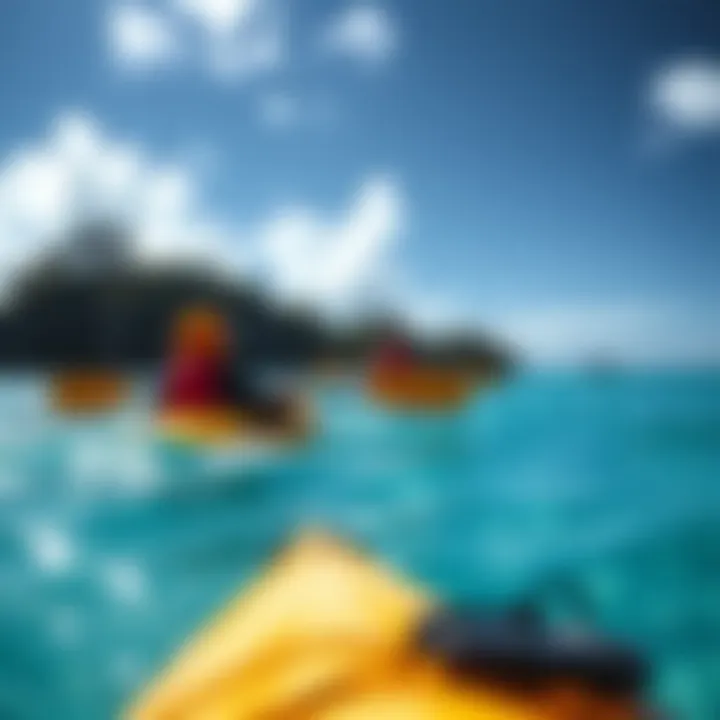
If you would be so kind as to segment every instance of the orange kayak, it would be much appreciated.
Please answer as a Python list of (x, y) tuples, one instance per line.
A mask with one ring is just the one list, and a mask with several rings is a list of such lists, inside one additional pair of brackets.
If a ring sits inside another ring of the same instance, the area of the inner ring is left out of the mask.
[(400, 409), (441, 411), (458, 409), (472, 396), (476, 384), (467, 374), (443, 369), (425, 368), (418, 368), (389, 373), (377, 373), (370, 377), (368, 391), (371, 398), (378, 403), (386, 407)]
[(56, 374), (50, 379), (49, 392), (51, 407), (57, 412), (65, 414), (80, 414), (102, 412), (106, 412), (117, 408), (129, 394), (129, 382), (123, 377), (114, 372), (99, 370), (75, 370)]

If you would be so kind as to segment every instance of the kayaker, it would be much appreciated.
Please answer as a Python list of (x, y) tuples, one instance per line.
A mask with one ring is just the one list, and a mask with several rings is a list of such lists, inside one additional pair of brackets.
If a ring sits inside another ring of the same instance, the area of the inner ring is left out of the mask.
[(222, 315), (210, 308), (193, 308), (183, 312), (176, 323), (172, 334), (169, 360), (164, 372), (161, 390), (161, 405), (163, 411), (186, 410), (236, 410), (249, 413), (261, 423), (274, 423), (283, 420), (287, 411), (287, 403), (282, 399), (274, 397), (261, 388), (237, 350), (230, 327)]

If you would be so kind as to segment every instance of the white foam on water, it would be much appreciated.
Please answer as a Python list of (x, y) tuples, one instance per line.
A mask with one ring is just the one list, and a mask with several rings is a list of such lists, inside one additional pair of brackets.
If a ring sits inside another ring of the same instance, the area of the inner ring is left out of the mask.
[(214, 472), (227, 472), (242, 469), (251, 469), (266, 466), (283, 460), (287, 454), (282, 448), (271, 443), (262, 443), (258, 442), (237, 447), (214, 449), (208, 453), (204, 460), (204, 466), (207, 471)]
[(106, 589), (115, 600), (127, 605), (139, 605), (146, 601), (149, 595), (149, 588), (146, 575), (139, 563), (129, 558), (122, 558), (108, 561), (101, 571), (103, 583)]
[(111, 437), (79, 438), (77, 442), (70, 445), (68, 459), (70, 480), (76, 490), (83, 493), (99, 490), (111, 490), (121, 494), (142, 497), (153, 493), (164, 481), (161, 464), (154, 455), (151, 446), (146, 442), (134, 442), (120, 441)]
[(73, 568), (77, 561), (77, 552), (72, 539), (68, 533), (51, 524), (37, 522), (31, 524), (25, 529), (24, 534), (28, 550), (35, 564), (41, 572), (54, 575), (65, 574)]
[(130, 446), (125, 453), (118, 457), (118, 463), (116, 467), (118, 488), (126, 493), (143, 496), (151, 493), (164, 483), (164, 479), (161, 465), (147, 444)]
[(70, 444), (68, 459), (70, 479), (76, 489), (86, 489), (100, 485), (104, 483), (109, 469), (113, 466), (108, 462), (108, 448), (96, 438), (79, 438), (77, 442)]

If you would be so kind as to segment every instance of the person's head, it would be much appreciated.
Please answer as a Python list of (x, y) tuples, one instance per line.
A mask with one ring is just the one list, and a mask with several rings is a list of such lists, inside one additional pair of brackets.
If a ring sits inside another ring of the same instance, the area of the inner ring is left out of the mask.
[(232, 338), (232, 334), (229, 324), (223, 314), (218, 310), (210, 306), (201, 306), (197, 305), (186, 309), (180, 313), (174, 324), (171, 336), (171, 349), (175, 353), (208, 356), (220, 356), (229, 352)]

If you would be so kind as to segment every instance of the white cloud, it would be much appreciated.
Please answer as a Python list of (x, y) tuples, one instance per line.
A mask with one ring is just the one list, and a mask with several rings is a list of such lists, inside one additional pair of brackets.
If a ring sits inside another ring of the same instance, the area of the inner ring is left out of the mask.
[(397, 49), (399, 40), (397, 29), (386, 9), (367, 4), (357, 4), (349, 7), (330, 21), (323, 34), (322, 45), (327, 52), (334, 55), (344, 56), (369, 65), (379, 65), (391, 58)]
[(330, 223), (305, 208), (289, 209), (280, 213), (266, 225), (261, 234), (265, 265), (271, 285), (284, 297), (291, 300), (314, 303), (341, 312), (348, 310), (372, 289), (386, 262), (393, 243), (401, 233), (403, 222), (403, 205), (400, 191), (394, 182), (385, 178), (375, 178), (364, 183), (345, 217)]
[(260, 0), (175, 0), (175, 4), (179, 10), (183, 11), (203, 25), (209, 32), (219, 35), (225, 35), (234, 32), (257, 8)]
[(693, 132), (720, 131), (720, 58), (713, 58), (700, 56), (681, 59), (669, 64), (658, 72), (651, 84), (650, 93), (651, 105), (662, 121), (679, 130)]
[(138, 147), (113, 139), (104, 132), (91, 117), (80, 113), (67, 113), (57, 119), (48, 136), (35, 145), (20, 150), (0, 168), (0, 264), (3, 280), (45, 248), (60, 240), (79, 222), (99, 216), (120, 220), (133, 228), (137, 236), (141, 255), (149, 260), (158, 261), (187, 256), (225, 264), (239, 260), (233, 238), (222, 231), (203, 214), (193, 172), (188, 165), (160, 161)]
[(208, 71), (218, 79), (229, 80), (239, 80), (276, 71), (283, 63), (287, 50), (287, 40), (285, 23), (287, 8), (285, 0), (194, 0), (176, 0), (180, 7), (194, 23), (199, 33), (200, 56)]
[(179, 45), (175, 28), (168, 18), (161, 12), (135, 3), (130, 4), (120, 4), (111, 8), (108, 17), (108, 25), (110, 49), (114, 57), (120, 64), (137, 69), (154, 67), (170, 62), (179, 56)]
[(390, 242), (396, 239), (401, 229), (402, 217), (402, 203), (398, 189), (392, 181), (385, 179), (376, 179), (364, 184), (349, 215), (339, 227), (330, 247), (326, 248), (328, 255), (325, 269), (327, 276), (320, 279), (320, 287), (327, 293), (334, 296), (371, 279), (378, 264), (384, 257)]
[(149, 262), (164, 262), (190, 258), (228, 273), (255, 273), (267, 279), (278, 295), (327, 306), (331, 303), (348, 304), (371, 282), (384, 262), (391, 245), (401, 231), (402, 205), (399, 188), (393, 181), (379, 177), (363, 183), (356, 198), (339, 218), (329, 218), (307, 206), (276, 213), (242, 228), (224, 220), (203, 202), (198, 177), (191, 163), (161, 161), (139, 146), (116, 140), (87, 115), (69, 112), (57, 119), (47, 137), (17, 152), (0, 170), (0, 284), (7, 283), (19, 268), (67, 235), (81, 221), (98, 217), (117, 219), (128, 226), (135, 236), (141, 258)]
[(109, 50), (121, 66), (149, 70), (160, 65), (175, 65), (182, 59), (216, 78), (238, 80), (276, 69), (284, 58), (286, 41), (284, 30), (285, 0), (169, 0), (141, 4), (139, 0), (117, 0), (108, 15)]

